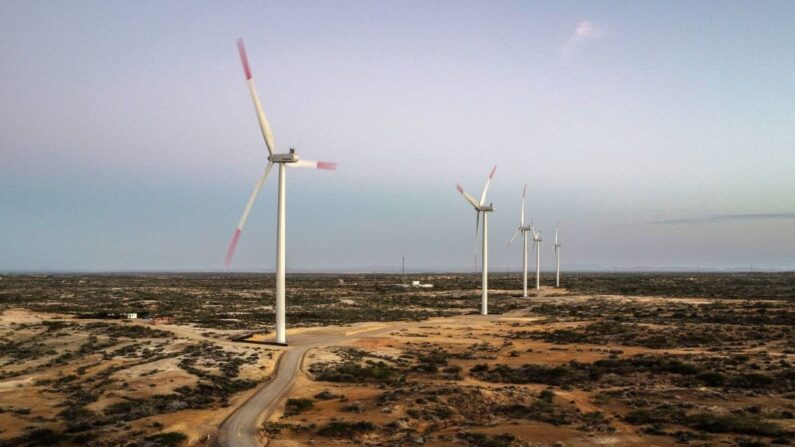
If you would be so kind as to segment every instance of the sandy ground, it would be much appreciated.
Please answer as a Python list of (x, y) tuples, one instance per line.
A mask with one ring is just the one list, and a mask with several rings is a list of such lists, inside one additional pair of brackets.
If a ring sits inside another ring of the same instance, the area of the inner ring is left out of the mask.
[[(609, 357), (612, 351), (618, 351), (625, 357), (641, 354), (710, 354), (709, 349), (651, 349), (642, 347), (587, 344), (554, 344), (536, 340), (508, 339), (511, 332), (522, 330), (548, 330), (581, 326), (589, 321), (559, 322), (541, 322), (542, 318), (524, 315), (524, 311), (520, 310), (501, 316), (480, 317), (476, 315), (436, 318), (421, 322), (397, 323), (385, 326), (385, 332), (379, 334), (363, 333), (358, 337), (349, 338), (343, 345), (355, 347), (379, 357), (399, 357), (405, 350), (428, 344), (443, 348), (449, 352), (460, 352), (477, 343), (488, 343), (494, 350), (479, 351), (474, 359), (454, 359), (450, 364), (459, 366), (465, 371), (478, 363), (502, 364), (516, 367), (528, 363), (551, 365), (561, 365), (571, 361), (590, 362)], [(271, 423), (310, 424), (318, 427), (332, 420), (369, 421), (379, 426), (405, 418), (412, 402), (398, 403), (382, 409), (373, 403), (384, 390), (374, 384), (354, 384), (317, 382), (304, 374), (297, 377), (290, 398), (314, 399), (315, 407), (297, 416), (284, 417), (284, 399), (267, 418)], [(574, 406), (584, 413), (599, 411), (606, 416), (615, 431), (611, 433), (583, 432), (571, 426), (558, 426), (526, 420), (477, 428), (480, 433), (509, 433), (526, 442), (552, 444), (563, 441), (567, 446), (676, 446), (674, 438), (641, 434), (638, 426), (624, 422), (621, 416), (627, 409), (593, 402), (593, 393), (588, 391), (555, 389), (556, 401)], [(310, 430), (275, 437), (268, 446), (321, 445), (353, 445), (359, 442), (376, 442), (377, 438), (365, 434), (358, 440), (320, 438)], [(624, 302), (636, 301), (664, 305), (668, 303), (707, 304), (716, 300), (645, 297), (604, 296), (599, 298)], [(313, 349), (306, 357), (302, 370), (308, 371), (312, 364), (340, 361), (340, 357), (334, 348)], [(482, 382), (470, 376), (453, 384), (462, 387), (475, 387), (485, 390), (502, 388), (505, 384)], [(454, 436), (461, 427), (449, 427), (436, 433), (450, 433), (454, 441), (424, 440), (426, 446), (461, 445)], [(362, 413), (352, 413), (343, 409), (356, 401), (368, 409)], [(313, 397), (324, 390), (342, 398), (318, 400)], [(543, 385), (529, 384), (515, 386), (538, 392), (547, 387)], [(752, 399), (742, 399), (735, 404), (737, 408), (754, 404)], [(785, 428), (791, 428), (795, 423), (790, 420), (780, 423)], [(771, 404), (770, 398), (758, 398), (760, 404)], [(716, 407), (726, 406), (726, 401), (715, 401)], [(592, 297), (571, 297), (572, 300), (588, 300)], [(649, 324), (650, 331), (664, 326)], [(412, 380), (423, 382), (421, 377), (413, 376)], [(755, 347), (748, 350), (759, 350), (765, 347)]]
[[(63, 364), (46, 368), (46, 363), (64, 350), (73, 350), (88, 341), (88, 334), (77, 327), (58, 330), (56, 335), (40, 341), (56, 353), (28, 361), (6, 364), (2, 369), (4, 373), (26, 372), (21, 375), (0, 380), (0, 407), (7, 411), (0, 412), (0, 441), (21, 435), (27, 427), (62, 429), (61, 424), (47, 421), (55, 418), (62, 409), (56, 406), (66, 396), (47, 391), (47, 386), (36, 384), (43, 380), (57, 380), (62, 377), (72, 375), (87, 377), (110, 367), (123, 367), (110, 375), (108, 384), (103, 387), (100, 398), (85, 407), (100, 414), (107, 407), (126, 398), (145, 399), (158, 394), (171, 394), (177, 387), (195, 385), (198, 379), (179, 367), (177, 358), (171, 357), (135, 365), (135, 360), (122, 357), (105, 360), (98, 354), (83, 355)], [(0, 313), (0, 334), (13, 335), (14, 339), (35, 335), (36, 329), (19, 329), (20, 325), (38, 324), (44, 321), (61, 320), (82, 325), (97, 321), (127, 325), (140, 325), (172, 333), (175, 338), (167, 341), (165, 352), (176, 352), (196, 342), (208, 341), (221, 346), (226, 350), (246, 355), (252, 352), (259, 352), (260, 358), (256, 365), (242, 365), (238, 377), (266, 382), (273, 372), (280, 351), (267, 347), (229, 341), (223, 332), (178, 325), (152, 325), (145, 321), (97, 320), (75, 320), (71, 316), (47, 313), (37, 313), (22, 309), (8, 309)], [(144, 418), (129, 423), (133, 428), (151, 432), (153, 423), (163, 424), (163, 431), (180, 431), (188, 436), (190, 444), (200, 443), (214, 436), (222, 421), (243, 402), (253, 395), (256, 388), (235, 394), (230, 400), (230, 406), (200, 410), (187, 410)], [(113, 345), (112, 350), (136, 344), (136, 340)], [(30, 414), (16, 414), (14, 410), (22, 408)], [(163, 342), (155, 339), (148, 346), (153, 347)]]
[[(512, 329), (510, 323), (518, 321), (529, 322), (536, 320), (519, 317), (487, 317), (487, 322), (477, 316), (437, 318), (425, 322), (392, 324), (387, 336), (363, 334), (360, 338), (352, 338), (337, 346), (353, 346), (381, 356), (398, 357), (403, 350), (417, 343), (431, 343), (442, 346), (451, 351), (462, 350), (468, 346), (486, 341), (498, 347), (502, 345), (504, 330)], [(387, 409), (375, 409), (361, 413), (346, 412), (342, 409), (353, 402), (373, 402), (384, 391), (375, 386), (320, 382), (313, 381), (304, 373), (296, 377), (289, 398), (311, 398), (322, 391), (329, 391), (333, 394), (345, 397), (328, 400), (316, 400), (315, 407), (307, 413), (285, 419), (294, 423), (312, 423), (319, 426), (332, 420), (366, 420), (381, 426), (404, 417), (411, 403), (392, 405)], [(637, 435), (634, 426), (618, 422), (613, 424), (617, 432), (610, 434), (587, 434), (570, 427), (559, 427), (531, 421), (522, 421), (518, 425), (514, 423), (479, 429), (482, 433), (510, 433), (523, 440), (550, 443), (562, 441), (571, 446), (602, 445), (671, 445), (671, 441), (664, 439), (655, 440)], [(585, 362), (607, 357), (609, 350), (603, 347), (581, 346), (563, 348), (547, 343), (518, 339), (511, 348), (522, 352), (531, 351), (533, 363), (558, 364), (574, 359)], [(286, 446), (316, 444), (333, 445), (349, 445), (351, 441), (318, 439), (310, 435), (298, 435), (293, 440), (278, 437), (270, 442), (269, 446)], [(558, 398), (572, 403), (584, 412), (597, 411), (588, 393), (580, 391), (559, 392)], [(334, 348), (314, 349), (307, 355), (302, 369), (306, 372), (312, 363), (335, 361), (340, 359)], [(512, 357), (503, 349), (497, 354), (489, 357), (487, 362), (517, 365), (528, 363), (529, 356)], [(467, 378), (456, 383), (457, 386), (472, 386), (484, 389), (504, 387), (504, 384), (486, 383)], [(272, 422), (284, 421), (284, 402), (282, 400), (267, 419)], [(485, 362), (481, 359), (458, 360), (451, 363), (467, 369), (475, 364)], [(454, 443), (430, 441), (425, 446), (461, 445)], [(523, 386), (536, 392), (545, 388), (542, 384)], [(458, 429), (452, 426), (448, 431), (454, 436)], [(632, 352), (643, 352), (648, 350), (640, 348)]]
[[(590, 321), (553, 321), (519, 310), (498, 316), (469, 315), (433, 318), (422, 322), (366, 323), (318, 328), (293, 328), (288, 333), (288, 340), (328, 336), (338, 337), (332, 346), (350, 346), (378, 356), (397, 358), (406, 351), (430, 344), (454, 353), (464, 351), (476, 344), (487, 343), (491, 348), (476, 351), (474, 359), (452, 359), (449, 364), (459, 366), (465, 371), (478, 364), (518, 366), (528, 363), (559, 365), (572, 361), (589, 362), (608, 357), (613, 350), (620, 350), (624, 357), (644, 353), (692, 354), (709, 352), (701, 349), (650, 349), (641, 347), (586, 344), (555, 344), (537, 340), (509, 338), (511, 332), (576, 328)], [(309, 348), (292, 379), (282, 389), (274, 391), (268, 406), (248, 408), (250, 419), (259, 424), (264, 413), (268, 421), (321, 425), (333, 420), (367, 420), (381, 426), (405, 417), (413, 405), (409, 401), (395, 403), (384, 409), (373, 403), (384, 390), (375, 385), (316, 382), (307, 374), (313, 364), (341, 361), (340, 354), (332, 347)], [(151, 326), (142, 320), (117, 324), (143, 325), (172, 333), (176, 339), (169, 341), (168, 350), (178, 350), (192, 343), (209, 341), (235, 353), (259, 352), (260, 358), (256, 365), (242, 365), (239, 377), (259, 381), (259, 387), (232, 395), (228, 406), (202, 410), (187, 410), (139, 419), (129, 424), (135, 429), (152, 431), (153, 423), (163, 424), (162, 431), (178, 431), (188, 435), (188, 445), (205, 445), (215, 437), (220, 426), (269, 384), (279, 358), (284, 355), (285, 348), (232, 341), (226, 337), (241, 331), (212, 330), (177, 324)], [(35, 382), (76, 373), (81, 366), (90, 374), (104, 367), (126, 364), (124, 359), (102, 360), (101, 355), (87, 355), (77, 361), (52, 368), (41, 368), (49, 358), (36, 359), (22, 364), (7, 364), (2, 370), (12, 372), (30, 369), (30, 373), (0, 380), (0, 406), (9, 411), (0, 412), (0, 441), (19, 435), (27, 425), (62, 428), (48, 421), (61, 410), (54, 405), (64, 396), (47, 392)], [(552, 444), (561, 440), (568, 446), (610, 445), (619, 446), (674, 445), (672, 438), (642, 435), (636, 426), (623, 422), (619, 416), (624, 409), (596, 403), (589, 391), (556, 389), (556, 399), (563, 404), (572, 405), (583, 412), (601, 411), (606, 415), (615, 429), (615, 433), (586, 433), (571, 426), (557, 426), (526, 420), (476, 428), (481, 433), (510, 433), (525, 441)], [(110, 376), (117, 381), (104, 390), (99, 400), (90, 404), (89, 409), (99, 412), (123, 396), (142, 399), (158, 394), (168, 394), (181, 385), (195, 385), (197, 378), (180, 368), (173, 357), (121, 369)], [(55, 319), (75, 320), (65, 315), (37, 313), (19, 309), (8, 309), (0, 314), (0, 335), (16, 333), (15, 324), (32, 324)], [(361, 440), (319, 438), (310, 431), (291, 435), (290, 440), (277, 436), (268, 446), (323, 445), (354, 445)], [(300, 415), (284, 418), (285, 398), (312, 398), (324, 389), (345, 399), (316, 400), (314, 408)], [(663, 304), (670, 303), (709, 304), (719, 300), (601, 295), (599, 299), (630, 303)], [(55, 350), (85, 342), (86, 335), (65, 330), (63, 335), (45, 342)], [(491, 393), (506, 385), (480, 381), (466, 374), (455, 386), (475, 387)], [(546, 287), (535, 300), (550, 300), (566, 291)], [(355, 402), (363, 402), (368, 409), (362, 413), (352, 413), (343, 409)], [(756, 401), (769, 404), (770, 398), (749, 398), (732, 405), (751, 405)], [(515, 385), (535, 393), (545, 389), (542, 384)], [(455, 437), (461, 427), (443, 427), (439, 432)], [(273, 334), (255, 334), (251, 341), (272, 341)], [(430, 446), (461, 445), (436, 439), (424, 444)], [(591, 296), (566, 296), (572, 302), (592, 300)], [(784, 427), (795, 430), (795, 420), (781, 422)], [(14, 413), (17, 408), (30, 408), (30, 415)], [(715, 405), (727, 407), (730, 403), (716, 400)], [(363, 441), (378, 442), (375, 438), (365, 436)], [(413, 380), (439, 381), (413, 376)], [(765, 350), (764, 345), (753, 350)]]

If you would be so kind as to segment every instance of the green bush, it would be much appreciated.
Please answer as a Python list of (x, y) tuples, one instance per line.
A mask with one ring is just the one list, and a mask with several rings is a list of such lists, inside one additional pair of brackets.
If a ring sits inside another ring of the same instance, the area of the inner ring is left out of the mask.
[(707, 372), (701, 373), (696, 376), (696, 379), (700, 381), (706, 385), (712, 387), (716, 387), (724, 385), (726, 381), (726, 377), (722, 374), (714, 371)]
[(742, 374), (732, 378), (731, 385), (740, 388), (763, 388), (771, 386), (774, 382), (773, 377), (758, 373), (750, 373), (746, 374)]
[(509, 447), (515, 439), (515, 437), (509, 434), (500, 434), (495, 436), (491, 436), (481, 433), (465, 433), (458, 436), (466, 441), (470, 447)]
[(701, 430), (713, 433), (734, 433), (751, 435), (776, 436), (783, 433), (782, 429), (776, 424), (748, 414), (734, 414), (718, 415), (710, 413), (697, 413), (687, 417), (686, 421), (689, 426)]
[(365, 421), (354, 422), (336, 421), (331, 421), (326, 425), (319, 429), (317, 433), (322, 436), (329, 437), (351, 437), (359, 433), (374, 431), (375, 427), (371, 422)]
[(56, 446), (67, 440), (66, 436), (62, 434), (46, 428), (42, 428), (40, 429), (34, 429), (26, 432), (21, 438), (23, 444), (29, 446)]
[(288, 417), (300, 414), (314, 407), (314, 401), (310, 399), (300, 398), (291, 398), (286, 401), (285, 411), (284, 415)]
[(185, 434), (178, 432), (167, 432), (146, 437), (145, 440), (150, 443), (154, 446), (176, 446), (180, 445), (187, 440), (187, 436)]
[(389, 381), (397, 377), (397, 372), (394, 368), (381, 361), (363, 366), (352, 362), (344, 363), (335, 367), (329, 367), (322, 370), (317, 374), (317, 380), (322, 381), (352, 383), (359, 383), (367, 381)]
[(321, 400), (329, 400), (338, 397), (328, 390), (324, 390), (314, 395), (315, 400), (316, 399)]

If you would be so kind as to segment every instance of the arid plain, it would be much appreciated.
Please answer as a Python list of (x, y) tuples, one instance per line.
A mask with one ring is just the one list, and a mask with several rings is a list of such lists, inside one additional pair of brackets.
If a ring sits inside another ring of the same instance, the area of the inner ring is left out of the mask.
[[(518, 275), (492, 275), (491, 316), (478, 316), (478, 275), (413, 275), (406, 277), (435, 285), (430, 289), (402, 288), (403, 278), (393, 275), (292, 275), (288, 282), (288, 348), (258, 343), (270, 339), (273, 319), (272, 278), (265, 275), (214, 275), (2, 276), (0, 289), (0, 445), (233, 445), (222, 431), (244, 411), (256, 411), (254, 434), (258, 442), (272, 446), (325, 445), (527, 446), (532, 445), (789, 445), (795, 440), (795, 274), (618, 274), (568, 274), (562, 290), (547, 286), (522, 299)], [(277, 371), (286, 372), (285, 351), (302, 348), (296, 369), (272, 402), (259, 409), (251, 397), (268, 387)], [(137, 319), (120, 318), (134, 312)]]

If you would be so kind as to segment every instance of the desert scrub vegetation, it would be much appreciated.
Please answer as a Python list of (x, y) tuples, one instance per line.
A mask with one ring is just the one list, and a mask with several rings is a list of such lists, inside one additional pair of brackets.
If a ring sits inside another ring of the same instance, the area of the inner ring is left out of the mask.
[(532, 420), (557, 426), (564, 425), (587, 432), (605, 432), (613, 430), (608, 421), (600, 415), (581, 412), (577, 407), (562, 399), (557, 399), (554, 392), (550, 390), (534, 392), (524, 387), (508, 386), (485, 390), (474, 386), (457, 386), (423, 382), (410, 382), (384, 392), (377, 397), (375, 404), (376, 408), (389, 407), (397, 403), (407, 406), (406, 415), (409, 419), (408, 426), (414, 427), (429, 424), (437, 429), (459, 426), (487, 426), (514, 421), (518, 422)]
[(395, 358), (350, 348), (337, 348), (333, 350), (341, 357), (341, 361), (311, 364), (310, 370), (315, 380), (319, 381), (349, 383), (376, 383), (398, 385), (406, 381), (409, 376), (413, 374), (424, 376), (435, 376), (445, 380), (460, 380), (461, 367), (454, 365), (450, 365), (448, 360), (454, 356), (447, 351), (435, 345), (427, 343), (421, 343), (403, 351), (401, 355)]
[(63, 434), (48, 428), (27, 428), (21, 436), (11, 439), (0, 441), (0, 447), (36, 446), (57, 446), (69, 440), (69, 438)]
[(624, 386), (635, 383), (639, 377), (653, 378), (655, 383), (665, 383), (682, 387), (709, 386), (757, 390), (762, 389), (780, 392), (791, 392), (795, 386), (795, 369), (788, 365), (771, 365), (770, 371), (762, 372), (749, 371), (741, 365), (733, 364), (730, 358), (693, 356), (685, 358), (669, 355), (653, 355), (641, 354), (627, 358), (607, 358), (588, 363), (573, 361), (561, 365), (551, 366), (540, 364), (525, 364), (515, 368), (500, 363), (492, 367), (486, 363), (473, 366), (469, 371), (473, 377), (488, 382), (521, 384), (532, 383), (571, 387), (616, 386)]
[(318, 435), (326, 437), (347, 438), (351, 438), (359, 434), (374, 431), (376, 428), (373, 423), (366, 421), (349, 422), (345, 421), (331, 421), (317, 430)]
[(511, 447), (516, 439), (512, 434), (505, 433), (494, 435), (476, 432), (466, 432), (458, 435), (458, 438), (465, 442), (468, 447)]
[(339, 355), (342, 360), (335, 362), (323, 362), (310, 365), (309, 370), (315, 381), (350, 383), (365, 383), (369, 382), (384, 383), (398, 383), (405, 380), (405, 373), (400, 365), (407, 363), (403, 360), (369, 353), (365, 351), (351, 348), (335, 348), (332, 350)]
[(145, 437), (141, 447), (163, 447), (178, 446), (183, 444), (187, 440), (187, 436), (185, 434), (178, 432), (166, 432)]
[(744, 326), (709, 324), (682, 324), (660, 328), (656, 328), (640, 324), (611, 321), (599, 321), (578, 327), (545, 331), (516, 331), (511, 336), (516, 339), (534, 339), (559, 344), (582, 343), (604, 345), (614, 344), (628, 346), (638, 346), (656, 349), (664, 349), (698, 347), (742, 347), (750, 340), (761, 343), (779, 341), (795, 345), (795, 328), (788, 326)]
[(632, 295), (639, 296), (695, 297), (753, 299), (776, 299), (795, 300), (795, 272), (767, 273), (690, 273), (578, 273), (566, 275), (563, 281), (565, 287), (571, 292), (587, 294)]
[[(17, 408), (4, 409), (29, 423), (27, 431), (15, 438), (0, 438), (0, 445), (118, 445), (129, 428), (128, 422), (145, 417), (190, 409), (211, 408), (226, 405), (230, 394), (254, 386), (256, 382), (238, 378), (240, 367), (257, 364), (263, 348), (245, 346), (231, 352), (214, 343), (179, 339), (171, 332), (138, 324), (55, 319), (29, 323), (5, 323), (12, 331), (6, 332), (0, 327), (2, 350), (0, 354), (0, 373), (3, 378), (39, 373), (44, 377), (25, 384), (20, 390), (46, 396), (52, 401), (47, 407)], [(163, 389), (158, 373), (169, 368), (186, 372), (178, 378), (189, 384), (161, 393), (148, 390)], [(136, 435), (136, 445), (178, 445), (177, 434), (145, 440), (157, 427), (152, 426)], [(127, 382), (128, 370), (136, 370), (136, 385)]]
[(105, 360), (118, 356), (143, 359), (161, 356), (166, 342), (174, 339), (173, 334), (165, 331), (153, 330), (147, 327), (99, 323), (81, 324), (60, 322), (60, 320), (46, 320), (40, 323), (10, 324), (14, 331), (14, 339), (0, 338), (0, 378), (7, 378), (72, 364), (100, 356)]
[(286, 402), (285, 407), (284, 416), (288, 417), (300, 414), (314, 407), (314, 402), (312, 399), (300, 398), (289, 398)]
[[(7, 275), (0, 284), (0, 308), (21, 307), (37, 311), (62, 313), (91, 318), (127, 312), (154, 315), (172, 315), (178, 324), (191, 324), (212, 329), (266, 331), (272, 328), (274, 316), (270, 306), (274, 304), (272, 275), (258, 274), (180, 274), (154, 275)], [(431, 317), (477, 312), (480, 296), (473, 292), (477, 279), (475, 275), (423, 275), (416, 278), (436, 284), (435, 289), (414, 289), (397, 287), (401, 282), (401, 275), (320, 275), (290, 274), (287, 281), (290, 298), (287, 311), (292, 317), (293, 325), (311, 326), (369, 321), (416, 321)], [(491, 305), (494, 314), (523, 307), (526, 303), (509, 293), (495, 291)]]
[[(156, 315), (173, 315), (177, 323), (190, 323), (209, 328), (235, 330), (269, 330), (273, 321), (273, 279), (271, 275), (249, 274), (170, 274), (166, 275), (7, 275), (0, 284), (0, 307), (22, 307), (39, 311), (66, 313), (78, 316), (93, 316), (134, 312)], [(320, 325), (375, 321), (421, 320), (429, 317), (478, 312), (479, 299), (476, 292), (480, 279), (474, 274), (445, 275), (409, 275), (405, 280), (418, 279), (435, 284), (433, 289), (416, 289), (396, 287), (403, 279), (398, 275), (320, 275), (288, 274), (289, 311), (296, 325)], [(767, 274), (580, 274), (565, 275), (564, 284), (571, 291), (588, 294), (614, 294), (733, 298), (756, 300), (795, 300), (795, 273)], [(517, 275), (494, 274), (491, 279), (495, 289), (491, 295), (490, 310), (497, 314), (528, 306), (527, 301), (506, 290), (519, 289), (520, 283)], [(794, 324), (793, 312), (780, 312), (773, 307), (767, 313), (749, 309), (739, 312), (734, 318), (749, 317), (744, 324)], [(544, 304), (536, 307), (538, 313), (566, 311), (560, 308), (556, 311)], [(733, 318), (728, 315), (704, 313), (702, 318)]]
[(371, 381), (376, 382), (389, 382), (399, 380), (403, 377), (396, 369), (382, 361), (377, 361), (368, 360), (362, 365), (357, 363), (349, 362), (335, 364), (319, 365), (313, 365), (310, 371), (314, 374), (315, 380), (320, 381), (335, 382), (358, 383), (362, 383)]
[(549, 301), (530, 305), (529, 310), (536, 314), (554, 318), (559, 321), (602, 320), (616, 322), (654, 324), (718, 324), (748, 326), (768, 325), (790, 327), (795, 323), (795, 311), (789, 301), (749, 300), (704, 300), (700, 302), (694, 302), (671, 300), (662, 305), (655, 301), (645, 301), (634, 298), (619, 300), (597, 295), (585, 300), (571, 300)]
[(651, 433), (676, 435), (675, 426), (684, 426), (700, 432), (721, 434), (727, 433), (778, 438), (786, 441), (782, 444), (790, 444), (786, 439), (795, 439), (795, 433), (782, 428), (778, 423), (765, 418), (758, 414), (754, 414), (742, 409), (718, 413), (705, 409), (703, 405), (695, 403), (661, 403), (648, 405), (631, 410), (624, 416), (624, 420), (632, 424), (643, 426), (643, 430)]

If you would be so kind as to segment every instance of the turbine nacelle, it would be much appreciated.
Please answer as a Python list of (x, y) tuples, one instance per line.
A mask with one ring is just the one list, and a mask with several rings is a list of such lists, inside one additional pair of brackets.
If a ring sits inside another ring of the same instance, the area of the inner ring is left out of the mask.
[(296, 154), (294, 149), (290, 149), (289, 153), (276, 154), (272, 154), (268, 156), (268, 160), (273, 163), (295, 163), (299, 161), (300, 157)]
[(333, 162), (315, 161), (302, 159), (295, 153), (295, 149), (291, 148), (289, 153), (273, 154), (269, 155), (268, 159), (271, 164), (279, 163), (292, 168), (318, 169), (325, 170), (336, 170), (337, 165)]

